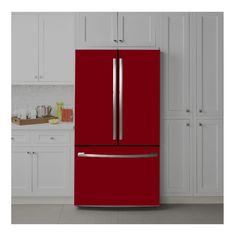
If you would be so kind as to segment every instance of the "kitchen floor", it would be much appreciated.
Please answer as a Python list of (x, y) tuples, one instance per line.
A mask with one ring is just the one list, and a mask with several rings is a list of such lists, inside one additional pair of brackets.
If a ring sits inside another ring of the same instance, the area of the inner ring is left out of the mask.
[(223, 224), (223, 204), (163, 204), (157, 208), (82, 208), (76, 207), (73, 205), (58, 205), (12, 205), (12, 223), (15, 224)]

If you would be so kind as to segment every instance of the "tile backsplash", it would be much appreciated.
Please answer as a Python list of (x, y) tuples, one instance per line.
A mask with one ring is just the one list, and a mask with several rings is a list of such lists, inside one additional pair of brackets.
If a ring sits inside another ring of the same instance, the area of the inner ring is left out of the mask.
[(56, 102), (59, 101), (63, 101), (66, 107), (67, 106), (73, 106), (74, 108), (74, 86), (65, 85), (61, 86), (59, 85), (28, 85), (15, 85), (13, 86), (12, 87), (12, 111), (19, 109), (25, 109), (35, 107), (38, 105), (48, 105), (55, 106)]

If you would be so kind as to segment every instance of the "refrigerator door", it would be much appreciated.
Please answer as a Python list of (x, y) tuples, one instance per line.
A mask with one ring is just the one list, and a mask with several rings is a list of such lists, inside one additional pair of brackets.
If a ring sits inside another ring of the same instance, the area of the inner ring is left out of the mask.
[(117, 145), (117, 85), (118, 81), (117, 74), (117, 50), (76, 50), (76, 60), (75, 103), (75, 145)]
[(159, 176), (159, 147), (75, 147), (75, 196), (74, 201), (75, 205), (86, 206), (156, 206), (160, 205)]
[(119, 60), (119, 145), (160, 145), (160, 135), (159, 137), (160, 129), (160, 50), (118, 50)]

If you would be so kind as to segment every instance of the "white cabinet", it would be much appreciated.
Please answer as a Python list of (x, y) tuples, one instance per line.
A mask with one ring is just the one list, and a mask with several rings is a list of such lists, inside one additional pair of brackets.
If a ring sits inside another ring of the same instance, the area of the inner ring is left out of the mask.
[(33, 153), (33, 188), (34, 194), (38, 195), (50, 195), (57, 196), (68, 195), (70, 183), (69, 185), (69, 161), (70, 153), (68, 147), (39, 147), (37, 148), (33, 148), (34, 152)]
[(38, 80), (38, 39), (39, 41), (38, 32), (38, 16), (31, 14), (14, 14), (12, 17), (12, 83), (19, 82), (17, 83), (23, 82), (27, 82), (36, 83)]
[(32, 156), (30, 152), (30, 149), (26, 147), (13, 147), (12, 152), (12, 195), (22, 196), (22, 195), (26, 196), (31, 194), (32, 192)]
[(197, 109), (198, 115), (203, 116), (222, 116), (223, 112), (223, 13), (197, 13), (196, 17), (197, 31)]
[(68, 131), (37, 131), (31, 130), (19, 131), (15, 130), (12, 135), (14, 138), (18, 136), (27, 137), (29, 138), (30, 142), (16, 142), (12, 140), (12, 197), (35, 196), (71, 196), (73, 192), (72, 190), (73, 184), (73, 149), (72, 132)]
[(117, 13), (115, 12), (101, 12), (97, 13), (93, 12), (95, 13), (79, 13), (77, 16), (77, 28), (76, 26), (77, 32), (77, 46), (78, 48), (85, 47), (116, 47), (117, 45)]
[(223, 196), (223, 120), (198, 120), (197, 123), (197, 185), (196, 194), (199, 195), (216, 196), (218, 195)]
[(189, 24), (189, 13), (162, 13), (161, 28), (161, 60), (162, 62), (161, 67), (161, 71), (163, 94), (162, 92), (163, 102), (162, 115), (165, 117), (174, 117), (189, 116), (193, 109), (191, 91), (192, 82), (190, 78), (189, 67), (190, 55)]
[(74, 15), (72, 14), (60, 13), (62, 14), (51, 14), (39, 15), (39, 79), (40, 82), (51, 82), (55, 81), (58, 83), (73, 83), (74, 79), (74, 60), (75, 40)]
[(192, 190), (190, 184), (191, 177), (190, 173), (191, 157), (192, 146), (191, 142), (192, 136), (192, 129), (189, 120), (163, 120), (163, 137), (161, 144), (161, 196), (186, 196), (192, 194)]
[(143, 13), (145, 12), (140, 13), (124, 12), (119, 12), (118, 15), (118, 46), (121, 47), (155, 47), (155, 20), (154, 13)]
[(26, 14), (14, 13), (12, 16), (12, 84), (74, 84), (74, 60), (75, 38), (75, 22), (73, 13), (59, 13), (37, 14)]
[(77, 16), (77, 48), (91, 48), (95, 47), (102, 48), (133, 47), (155, 47), (155, 13), (131, 13), (103, 12), (99, 13), (79, 13)]

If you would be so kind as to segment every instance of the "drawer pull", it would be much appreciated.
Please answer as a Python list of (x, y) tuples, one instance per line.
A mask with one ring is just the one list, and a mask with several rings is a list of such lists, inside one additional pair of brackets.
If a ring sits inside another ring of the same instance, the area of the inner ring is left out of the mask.
[(158, 153), (154, 153), (140, 154), (87, 154), (83, 152), (79, 152), (78, 155), (78, 157), (86, 157), (103, 158), (147, 158), (154, 157), (158, 156)]

